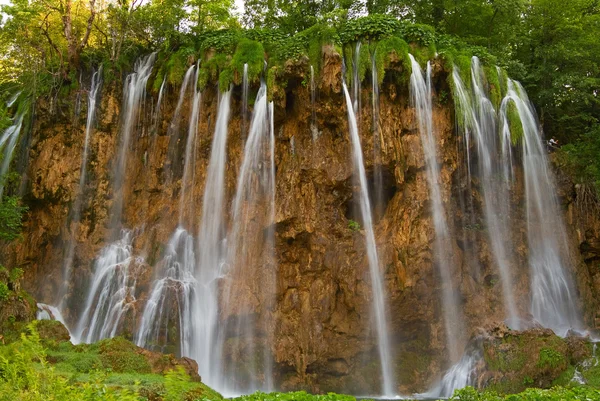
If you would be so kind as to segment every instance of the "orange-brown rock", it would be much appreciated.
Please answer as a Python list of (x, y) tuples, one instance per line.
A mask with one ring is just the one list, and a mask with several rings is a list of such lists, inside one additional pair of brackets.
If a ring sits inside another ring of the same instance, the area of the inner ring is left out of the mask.
[[(359, 189), (354, 182), (345, 100), (341, 92), (342, 59), (332, 46), (323, 48), (323, 68), (317, 76), (318, 95), (315, 109), (319, 134), (314, 144), (310, 127), (312, 111), (310, 88), (302, 85), (309, 65), (286, 65), (284, 95), (275, 98), (276, 172), (275, 256), (264, 255), (263, 247), (252, 247), (248, 264), (230, 267), (243, 272), (245, 279), (237, 284), (235, 301), (220, 317), (222, 323), (234, 315), (255, 314), (260, 347), (267, 346), (273, 356), (275, 379), (279, 388), (360, 393), (377, 393), (380, 375), (371, 312), (371, 295), (364, 233), (349, 226), (350, 219), (361, 224), (356, 201)], [(358, 121), (368, 179), (372, 190), (376, 169), (382, 172), (384, 190), (379, 211), (375, 213), (375, 230), (388, 303), (394, 364), (401, 393), (425, 390), (447, 366), (439, 274), (434, 264), (433, 245), (435, 237), (425, 167), (414, 109), (410, 105), (407, 85), (386, 77), (381, 87), (379, 129), (380, 153), (375, 153), (369, 90), (363, 89)], [(118, 145), (120, 91), (111, 86), (105, 88), (91, 140), (87, 184), (83, 190), (82, 223), (67, 225), (69, 209), (77, 194), (86, 116), (74, 117), (66, 105), (56, 114), (40, 103), (29, 154), (25, 202), (30, 206), (22, 241), (4, 251), (6, 264), (25, 268), (25, 286), (40, 302), (57, 303), (65, 249), (70, 235), (74, 235), (76, 246), (66, 319), (73, 324), (81, 312), (96, 255), (110, 241), (109, 214), (113, 200), (111, 180)], [(152, 105), (157, 96), (148, 96), (132, 139), (124, 185), (124, 227), (136, 230), (134, 253), (142, 259), (134, 309), (127, 316), (129, 335), (136, 328), (154, 276), (152, 270), (164, 255), (164, 247), (178, 222), (184, 139), (178, 144), (175, 159), (167, 160), (170, 139), (167, 135), (179, 90), (169, 86), (156, 127), (152, 123)], [(482, 221), (481, 198), (474, 183), (472, 193), (475, 224), (464, 226), (460, 199), (470, 187), (464, 185), (452, 104), (448, 99), (447, 73), (436, 63), (433, 80), (434, 94), (433, 116), (439, 151), (442, 195), (453, 237), (451, 255), (444, 255), (456, 266), (454, 279), (465, 318), (465, 339), (478, 332), (478, 328), (504, 320), (501, 287)], [(568, 205), (569, 222), (578, 234), (578, 244), (573, 243), (573, 267), (587, 320), (591, 325), (600, 287), (600, 276), (587, 267), (596, 265), (598, 231), (578, 229), (576, 211)], [(197, 213), (184, 217), (193, 233), (197, 231), (210, 149), (217, 114), (217, 93), (211, 84), (202, 95), (193, 188), (187, 201)], [(226, 191), (227, 205), (231, 205), (243, 151), (240, 88), (235, 86), (229, 127)], [(514, 282), (518, 308), (524, 316), (529, 308), (525, 220), (515, 218), (510, 239), (517, 250)], [(269, 228), (255, 222), (247, 228), (257, 234), (247, 239), (252, 244)], [(522, 195), (518, 190), (510, 200), (519, 214)], [(180, 139), (187, 136), (187, 113), (183, 113)], [(582, 245), (589, 256), (584, 264), (578, 250)], [(226, 349), (227, 357), (235, 359), (240, 350)]]

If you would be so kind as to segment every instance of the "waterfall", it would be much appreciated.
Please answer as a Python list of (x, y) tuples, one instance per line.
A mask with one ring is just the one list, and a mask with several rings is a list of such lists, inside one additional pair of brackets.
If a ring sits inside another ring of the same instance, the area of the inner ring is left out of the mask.
[(381, 140), (379, 130), (379, 87), (375, 53), (373, 53), (371, 57), (371, 65), (372, 97), (372, 126), (373, 138), (374, 190), (374, 198), (373, 205), (375, 214), (379, 219), (385, 211), (384, 209), (383, 189), (383, 176), (381, 154)]
[(471, 72), (472, 94), (468, 93), (461, 79), (457, 68), (453, 68), (453, 78), (455, 90), (454, 96), (462, 113), (466, 158), (468, 175), (467, 179), (471, 180), (471, 150), (469, 146), (472, 140), (475, 145), (478, 178), (483, 190), (483, 202), (486, 228), (496, 266), (499, 271), (502, 285), (504, 305), (509, 327), (519, 330), (520, 326), (513, 291), (513, 282), (510, 267), (514, 265), (513, 250), (510, 244), (512, 238), (508, 224), (511, 216), (509, 197), (510, 182), (506, 176), (506, 166), (510, 166), (510, 161), (502, 150), (504, 148), (503, 139), (498, 133), (496, 111), (486, 92), (484, 71), (477, 58), (473, 57), (472, 61)]
[[(192, 84), (193, 92), (193, 97), (191, 113), (189, 121), (188, 133), (186, 142), (183, 174), (181, 184), (180, 198), (179, 215), (179, 224), (181, 225), (185, 217), (185, 211), (189, 213), (188, 218), (194, 217), (193, 199), (193, 191), (195, 180), (194, 174), (195, 170), (196, 144), (200, 109), (201, 93), (197, 87), (199, 69), (197, 66), (194, 83)], [(191, 198), (189, 201), (189, 207), (186, 207), (186, 196), (188, 185), (192, 191)]]
[(535, 113), (525, 91), (517, 81), (508, 80), (508, 93), (501, 104), (502, 127), (504, 132), (510, 132), (508, 109), (511, 102), (516, 108), (523, 134), (521, 140), (522, 161), (525, 183), (525, 195), (531, 288), (531, 312), (535, 320), (544, 326), (553, 329), (558, 335), (565, 336), (571, 328), (578, 330), (582, 328), (579, 312), (576, 303), (576, 296), (568, 267), (568, 242), (556, 194), (554, 180), (548, 162), (539, 127)]
[(477, 374), (477, 369), (478, 365), (483, 358), (479, 350), (471, 350), (470, 352), (466, 352), (459, 361), (446, 371), (442, 379), (436, 386), (426, 393), (416, 395), (420, 398), (430, 399), (447, 398), (451, 397), (455, 390), (476, 384)]
[(242, 91), (242, 118), (241, 137), (244, 141), (246, 138), (248, 126), (248, 102), (249, 90), (248, 69), (248, 65), (249, 64), (245, 63), (243, 68)]
[(311, 123), (310, 128), (312, 136), (313, 144), (317, 139), (319, 134), (317, 125), (316, 116), (316, 86), (313, 66), (311, 64), (310, 69), (310, 80), (311, 102)]
[(6, 175), (8, 172), (13, 155), (22, 126), (24, 117), (24, 111), (18, 112), (13, 120), (13, 124), (6, 129), (0, 137), (0, 150), (4, 150), (0, 159), (1, 162), (0, 167), (0, 202), (2, 201), (2, 197), (4, 190)]
[(396, 395), (395, 382), (395, 377), (393, 372), (387, 318), (384, 283), (381, 277), (378, 254), (372, 222), (371, 208), (368, 191), (366, 175), (355, 113), (352, 108), (352, 102), (346, 84), (342, 83), (344, 91), (348, 113), (348, 122), (353, 151), (354, 168), (357, 174), (361, 189), (360, 196), (360, 208), (364, 226), (373, 302), (373, 312), (375, 316), (377, 342), (380, 360), (382, 379), (382, 395), (392, 397)]
[(161, 84), (157, 101), (153, 114), (154, 120), (153, 128), (155, 135), (158, 129), (159, 120), (161, 115), (161, 109), (164, 92), (166, 84), (166, 74)]
[(146, 85), (152, 71), (153, 64), (155, 59), (155, 53), (137, 60), (134, 67), (134, 73), (128, 75), (125, 81), (124, 90), (124, 96), (122, 110), (121, 137), (119, 143), (118, 151), (113, 180), (114, 193), (111, 214), (111, 228), (115, 229), (115, 234), (120, 231), (123, 205), (123, 186), (127, 171), (127, 157), (129, 152), (131, 137), (136, 128), (136, 124), (139, 116), (141, 103), (145, 96), (146, 92)]
[(361, 98), (361, 84), (359, 76), (359, 70), (361, 43), (362, 42), (358, 41), (355, 46), (353, 57), (353, 79), (352, 83), (353, 95), (353, 107), (354, 113), (358, 116), (357, 119), (360, 120)]
[(218, 344), (215, 337), (218, 321), (218, 284), (225, 255), (225, 215), (224, 211), (226, 191), (225, 184), (225, 178), (227, 162), (227, 148), (228, 126), (230, 115), (231, 89), (222, 95), (219, 107), (204, 190), (201, 220), (199, 225), (197, 267), (195, 273), (198, 289), (194, 307), (194, 341), (191, 347), (190, 356), (196, 360), (206, 362), (199, 365), (199, 372), (205, 382), (212, 387), (218, 385), (222, 379), (220, 375), (221, 365), (219, 348), (223, 344)]
[[(217, 349), (221, 352), (218, 358), (222, 363), (219, 374), (221, 383), (215, 387), (227, 393), (249, 393), (259, 389), (270, 390), (271, 382), (270, 343), (264, 339), (268, 336), (265, 323), (260, 321), (260, 304), (249, 305), (247, 299), (240, 304), (239, 291), (246, 291), (263, 296), (271, 297), (274, 291), (273, 264), (274, 252), (272, 240), (262, 241), (263, 237), (260, 233), (267, 228), (268, 236), (272, 235), (274, 200), (274, 136), (269, 114), (272, 107), (267, 104), (266, 84), (262, 83), (256, 99), (249, 133), (244, 150), (244, 157), (239, 173), (232, 214), (232, 228), (227, 240), (227, 263), (224, 267), (225, 285), (223, 296), (224, 315), (231, 317), (219, 328)], [(225, 353), (225, 341), (229, 349), (239, 350), (239, 358), (248, 363), (241, 364), (235, 361), (227, 361), (228, 357)], [(252, 274), (259, 274), (261, 278), (260, 287), (249, 288), (250, 283), (244, 278)], [(226, 338), (229, 332), (238, 333), (235, 338)], [(265, 314), (268, 299), (262, 304)], [(257, 354), (262, 355), (262, 359), (256, 358)], [(261, 345), (263, 350), (258, 349), (256, 345)]]
[(132, 244), (134, 236), (132, 231), (122, 230), (120, 239), (106, 246), (101, 252), (94, 264), (94, 272), (83, 311), (80, 319), (72, 337), (74, 343), (82, 342), (91, 343), (104, 338), (114, 337), (122, 327), (127, 313), (133, 306), (135, 302), (135, 294), (136, 280), (135, 267), (143, 262), (142, 260), (134, 258)]
[[(164, 347), (169, 341), (179, 343), (180, 355), (189, 356), (193, 337), (193, 323), (192, 308), (196, 290), (196, 281), (194, 275), (195, 262), (194, 239), (185, 229), (179, 226), (175, 231), (168, 244), (165, 255), (157, 267), (157, 273), (161, 278), (155, 281), (146, 304), (135, 340), (137, 345), (143, 347), (158, 347), (162, 351)], [(178, 341), (169, 337), (169, 328), (174, 322), (177, 326), (180, 335)]]
[(122, 325), (126, 312), (130, 310), (135, 302), (135, 293), (136, 279), (133, 271), (140, 260), (134, 259), (132, 243), (135, 235), (131, 230), (120, 229), (123, 205), (123, 187), (127, 171), (127, 160), (132, 135), (136, 129), (142, 103), (146, 93), (146, 85), (151, 73), (156, 54), (153, 53), (136, 61), (133, 73), (127, 76), (124, 87), (124, 96), (120, 130), (121, 134), (116, 162), (114, 168), (113, 185), (114, 191), (110, 226), (114, 241), (103, 248), (93, 267), (93, 272), (83, 311), (80, 316), (73, 338), (73, 342), (93, 342), (103, 338), (113, 337)]
[[(177, 104), (175, 110), (168, 128), (169, 142), (166, 158), (164, 165), (164, 171), (167, 182), (171, 182), (174, 177), (181, 173), (180, 168), (180, 150), (179, 148), (182, 134), (180, 129), (182, 117), (181, 114), (184, 100), (187, 99), (188, 89), (192, 86), (192, 93), (195, 94), (196, 90), (197, 82), (193, 85), (190, 85), (192, 81), (192, 77), (196, 76), (193, 72), (198, 69), (196, 65), (192, 65), (185, 73), (181, 86)], [(190, 118), (192, 117), (193, 111), (190, 114)]]
[(102, 82), (102, 67), (92, 75), (90, 90), (88, 93), (88, 104), (86, 125), (80, 172), (79, 186), (75, 195), (75, 201), (71, 211), (71, 220), (68, 224), (70, 233), (66, 251), (66, 255), (63, 262), (63, 270), (62, 287), (59, 293), (59, 309), (63, 309), (65, 305), (69, 284), (74, 256), (76, 241), (76, 237), (81, 217), (81, 209), (83, 198), (83, 194), (86, 182), (89, 147), (89, 143), (92, 131), (95, 121), (95, 117), (99, 93)]
[[(157, 346), (162, 349), (170, 341), (175, 341), (179, 346), (180, 355), (190, 356), (194, 340), (194, 323), (193, 309), (197, 294), (197, 282), (194, 274), (196, 266), (195, 239), (185, 228), (186, 214), (189, 220), (194, 216), (193, 197), (196, 145), (200, 109), (201, 93), (196, 86), (199, 68), (196, 68), (195, 80), (192, 84), (193, 96), (185, 151), (183, 176), (181, 182), (178, 225), (169, 242), (163, 259), (157, 264), (155, 274), (157, 278), (154, 283), (143, 312), (141, 322), (135, 340), (137, 345), (143, 347)], [(174, 323), (178, 326), (179, 336), (178, 342), (169, 337), (169, 325)], [(187, 190), (188, 186), (193, 190), (188, 203)], [(180, 94), (186, 92), (187, 83), (183, 84)]]
[(419, 131), (425, 159), (427, 176), (435, 231), (436, 235), (434, 247), (434, 253), (435, 263), (439, 269), (442, 289), (442, 303), (447, 341), (447, 347), (451, 362), (457, 362), (462, 351), (461, 347), (463, 328), (462, 315), (459, 310), (459, 299), (453, 283), (454, 269), (448, 255), (452, 254), (450, 233), (447, 225), (444, 207), (442, 199), (440, 179), (440, 168), (437, 161), (437, 149), (432, 116), (431, 66), (429, 61), (427, 65), (426, 80), (423, 76), (423, 71), (412, 55), (410, 55), (412, 70), (410, 82), (411, 101), (416, 110)]

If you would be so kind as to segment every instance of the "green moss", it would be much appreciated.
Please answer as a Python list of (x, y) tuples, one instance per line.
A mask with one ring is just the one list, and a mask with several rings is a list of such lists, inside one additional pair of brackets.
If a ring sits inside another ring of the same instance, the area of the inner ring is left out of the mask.
[(538, 367), (542, 367), (542, 368), (546, 367), (555, 368), (566, 362), (564, 355), (554, 349), (550, 348), (542, 348), (539, 354)]
[(225, 92), (229, 90), (230, 86), (233, 82), (234, 76), (233, 72), (231, 69), (227, 68), (222, 71), (219, 75), (219, 79), (218, 80), (219, 84), (219, 88), (221, 92)]
[(455, 55), (454, 60), (454, 64), (458, 71), (461, 78), (465, 86), (469, 91), (471, 88), (471, 62), (472, 56), (468, 54), (460, 53)]
[[(166, 74), (167, 80), (171, 85), (181, 85), (184, 76), (187, 70), (194, 60), (195, 54), (195, 49), (192, 47), (182, 47), (169, 57), (168, 61), (166, 62), (164, 70)], [(154, 82), (154, 86), (158, 83)]]
[(391, 36), (391, 37), (383, 39), (376, 44), (375, 55), (376, 67), (378, 71), (378, 84), (382, 83), (385, 77), (385, 72), (390, 66), (391, 58), (397, 58), (402, 63), (403, 69), (403, 75), (407, 81), (411, 73), (411, 65), (409, 57), (409, 46), (404, 40), (396, 36)]
[(430, 48), (426, 47), (419, 47), (413, 45), (411, 48), (411, 53), (415, 59), (423, 69), (426, 66), (427, 62), (435, 57), (435, 51), (432, 52)]
[(522, 122), (516, 105), (514, 101), (510, 100), (507, 106), (507, 118), (511, 137), (511, 141), (513, 145), (515, 145), (520, 142), (523, 137), (524, 133)]
[(283, 71), (282, 67), (274, 66), (269, 68), (267, 72), (267, 81), (266, 79), (267, 87), (267, 96), (269, 101), (276, 99), (280, 99), (285, 97), (285, 87), (288, 82), (280, 82), (279, 79)]
[(490, 96), (490, 100), (494, 106), (497, 111), (500, 106), (502, 99), (502, 91), (499, 76), (496, 67), (484, 66), (484, 71), (485, 75), (489, 88)]
[(566, 386), (570, 384), (573, 377), (576, 369), (571, 365), (563, 372), (562, 372), (560, 376), (552, 382), (553, 387), (554, 386)]
[[(588, 385), (598, 388), (600, 388), (600, 364), (596, 365), (598, 366), (593, 366), (588, 369), (584, 369), (582, 373), (582, 374)], [(596, 359), (595, 364), (599, 361)]]
[(264, 63), (265, 53), (263, 45), (259, 42), (247, 39), (242, 39), (239, 43), (229, 65), (232, 75), (236, 78), (234, 82), (240, 85), (244, 64), (248, 63), (248, 76), (249, 82), (258, 82), (263, 69)]
[(198, 82), (198, 87), (203, 90), (209, 82), (215, 82), (220, 79), (220, 75), (221, 71), (225, 70), (228, 64), (229, 58), (226, 54), (217, 54), (212, 57), (206, 60), (202, 63), (199, 71)]

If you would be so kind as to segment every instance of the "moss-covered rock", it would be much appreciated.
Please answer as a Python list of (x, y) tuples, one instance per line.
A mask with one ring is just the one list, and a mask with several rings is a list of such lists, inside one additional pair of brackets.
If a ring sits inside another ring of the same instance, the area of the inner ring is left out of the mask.
[(567, 376), (573, 377), (573, 366), (591, 355), (587, 340), (580, 338), (572, 338), (564, 339), (557, 336), (550, 330), (544, 329), (535, 329), (517, 332), (501, 327), (493, 331), (491, 336), (483, 340), (483, 353), (486, 366), (486, 371), (483, 376), (483, 387), (504, 394), (521, 392), (530, 387), (549, 388), (554, 384), (565, 383)]
[(31, 296), (24, 291), (15, 292), (10, 290), (4, 299), (0, 301), (0, 343), (8, 343), (13, 342), (19, 339), (21, 334), (26, 328), (28, 324), (34, 320), (37, 308), (35, 302)]

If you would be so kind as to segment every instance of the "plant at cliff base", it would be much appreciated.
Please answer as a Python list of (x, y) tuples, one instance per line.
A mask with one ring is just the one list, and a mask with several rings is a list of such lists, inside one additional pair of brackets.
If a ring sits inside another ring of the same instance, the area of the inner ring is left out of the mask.
[(189, 383), (190, 379), (183, 368), (184, 367), (178, 366), (177, 369), (171, 370), (165, 374), (165, 386), (167, 393), (165, 397), (164, 396), (164, 401), (177, 401), (182, 398), (189, 388)]
[(323, 395), (316, 395), (308, 394), (302, 390), (298, 392), (282, 393), (267, 393), (257, 392), (251, 395), (247, 395), (232, 399), (231, 401), (356, 401), (355, 397), (331, 393)]
[(547, 390), (534, 388), (528, 389), (521, 393), (503, 396), (492, 392), (480, 392), (471, 387), (467, 387), (455, 391), (453, 396), (448, 400), (453, 401), (556, 401), (571, 400), (588, 401), (600, 399), (600, 391), (590, 387), (569, 387), (571, 388), (556, 387)]

